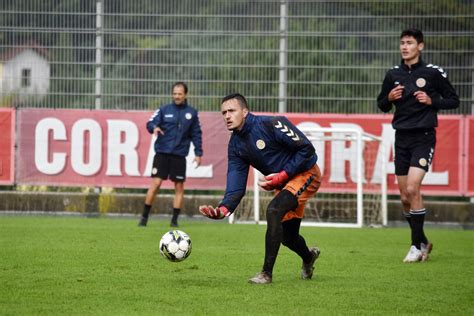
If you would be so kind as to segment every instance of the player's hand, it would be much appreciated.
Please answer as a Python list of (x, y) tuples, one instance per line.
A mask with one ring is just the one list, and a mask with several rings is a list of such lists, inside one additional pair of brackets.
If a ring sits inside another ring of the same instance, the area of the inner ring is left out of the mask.
[(194, 168), (198, 168), (200, 166), (201, 162), (201, 158), (200, 156), (196, 156), (194, 159), (193, 163), (194, 167)]
[(414, 95), (418, 101), (419, 102), (426, 105), (431, 105), (432, 103), (432, 99), (423, 91), (419, 90), (415, 92)]
[(265, 176), (263, 181), (259, 181), (258, 184), (262, 189), (269, 191), (273, 190), (276, 188), (281, 186), (287, 182), (288, 178), (289, 178), (287, 173), (284, 170), (278, 173), (273, 173), (266, 176)]
[(395, 101), (401, 98), (403, 93), (404, 86), (400, 85), (397, 85), (396, 87), (392, 89), (388, 95), (388, 100), (391, 102)]
[(164, 135), (163, 129), (162, 131), (159, 127), (155, 127), (153, 131), (154, 136), (158, 137), (160, 135)]
[(231, 214), (225, 206), (214, 207), (209, 205), (202, 205), (199, 207), (199, 211), (202, 215), (215, 220), (219, 220), (229, 216)]

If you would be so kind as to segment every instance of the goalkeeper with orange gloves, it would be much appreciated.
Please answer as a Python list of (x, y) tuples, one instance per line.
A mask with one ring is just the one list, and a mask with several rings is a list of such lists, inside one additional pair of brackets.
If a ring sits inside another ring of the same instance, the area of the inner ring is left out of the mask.
[(314, 265), (320, 253), (317, 247), (308, 248), (305, 240), (299, 233), (301, 221), (304, 215), (304, 208), (308, 199), (315, 195), (319, 188), (321, 181), (321, 174), (317, 164), (317, 155), (313, 146), (306, 136), (284, 117), (264, 116), (258, 116), (251, 114), (245, 97), (237, 93), (224, 97), (221, 103), (221, 112), (228, 130), (233, 131), (228, 146), (228, 162), (227, 185), (224, 197), (217, 207), (205, 205), (200, 206), (199, 210), (204, 216), (218, 220), (229, 216), (236, 208), (245, 194), (249, 169), (251, 165), (266, 176), (259, 183), (260, 188), (270, 191), (275, 191), (275, 196), (269, 204), (266, 211), (267, 227), (265, 239), (265, 256), (262, 271), (248, 281), (257, 284), (268, 284), (272, 282), (272, 273), (281, 243), (299, 255), (303, 261), (301, 272), (302, 279), (311, 279), (313, 275)]

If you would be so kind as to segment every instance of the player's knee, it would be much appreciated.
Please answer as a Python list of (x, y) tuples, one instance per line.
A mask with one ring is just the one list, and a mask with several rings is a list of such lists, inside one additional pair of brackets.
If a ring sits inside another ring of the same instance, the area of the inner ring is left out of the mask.
[(297, 199), (290, 191), (286, 190), (283, 190), (269, 203), (267, 211), (268, 212), (284, 213), (282, 215), (288, 211), (296, 209), (298, 205), (298, 201)]
[(407, 184), (406, 192), (407, 198), (410, 200), (415, 197), (419, 195), (419, 187), (418, 185), (410, 184), (408, 186)]
[(409, 207), (410, 203), (410, 200), (407, 194), (405, 193), (406, 194), (402, 194), (400, 195), (401, 201), (401, 203), (404, 205), (408, 205)]
[(298, 203), (297, 199), (291, 192), (287, 190), (283, 190), (268, 204), (266, 215), (267, 223), (270, 229), (276, 228), (280, 228), (281, 224), (281, 220), (288, 211), (293, 210), (297, 207)]
[(270, 203), (267, 208), (266, 216), (267, 222), (269, 225), (273, 223), (274, 222), (278, 222), (279, 220), (279, 212), (277, 207), (271, 203)]
[(158, 185), (154, 183), (152, 183), (149, 188), (148, 190), (148, 194), (156, 195), (158, 192), (160, 188), (160, 185)]

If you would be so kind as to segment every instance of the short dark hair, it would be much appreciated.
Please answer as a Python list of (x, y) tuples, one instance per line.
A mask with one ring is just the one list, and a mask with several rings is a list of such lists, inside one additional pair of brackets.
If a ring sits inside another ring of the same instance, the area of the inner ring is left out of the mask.
[(246, 108), (249, 109), (249, 107), (247, 101), (243, 95), (239, 93), (233, 93), (226, 96), (222, 99), (221, 104), (222, 104), (227, 101), (232, 99), (236, 99), (241, 106), (242, 108)]
[(182, 86), (184, 89), (185, 94), (189, 93), (188, 92), (188, 88), (187, 85), (183, 82), (179, 81), (179, 82), (174, 83), (172, 87), (172, 89), (173, 91), (175, 87), (178, 86)]
[(409, 36), (414, 37), (418, 44), (423, 43), (424, 41), (424, 37), (422, 31), (418, 29), (414, 28), (408, 28), (410, 29), (403, 30), (400, 36), (400, 39), (406, 36)]

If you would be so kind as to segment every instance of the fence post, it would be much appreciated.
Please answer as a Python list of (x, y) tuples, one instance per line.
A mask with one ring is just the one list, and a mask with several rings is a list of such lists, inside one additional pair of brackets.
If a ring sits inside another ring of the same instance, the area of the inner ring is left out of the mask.
[(279, 113), (287, 112), (287, 74), (288, 50), (287, 52), (288, 44), (288, 0), (281, 0), (280, 5), (280, 41), (279, 64)]
[(102, 66), (103, 56), (103, 28), (102, 30), (103, 22), (103, 4), (101, 0), (97, 0), (96, 13), (96, 69), (95, 102), (95, 109), (98, 110), (102, 108), (102, 86), (103, 70)]

